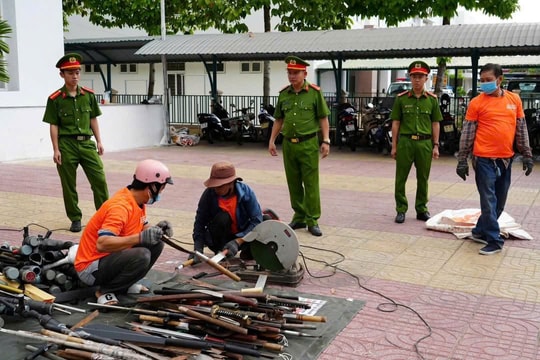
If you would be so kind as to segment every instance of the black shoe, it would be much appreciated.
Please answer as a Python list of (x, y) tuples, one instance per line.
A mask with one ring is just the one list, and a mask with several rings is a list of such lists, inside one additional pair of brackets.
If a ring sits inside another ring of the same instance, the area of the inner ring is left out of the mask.
[(294, 222), (294, 221), (289, 224), (289, 225), (292, 229), (296, 230), (297, 229), (305, 229), (307, 225), (304, 223)]
[(398, 212), (395, 218), (395, 222), (398, 223), (404, 223), (405, 219), (405, 213), (399, 212)]
[(314, 236), (322, 236), (322, 232), (317, 224), (312, 226), (308, 226), (308, 231)]
[(72, 232), (80, 232), (82, 228), (81, 225), (81, 221), (77, 220), (78, 221), (72, 221), (72, 223), (69, 230)]
[(485, 236), (472, 232), (470, 237), (474, 242), (481, 243), (481, 244), (488, 245), (488, 241), (485, 238)]
[(426, 221), (430, 219), (430, 214), (427, 210), (426, 212), (419, 213), (418, 212), (416, 216), (417, 220)]
[(501, 252), (502, 248), (498, 244), (494, 243), (489, 243), (489, 244), (485, 246), (479, 250), (479, 254), (484, 255), (492, 255)]

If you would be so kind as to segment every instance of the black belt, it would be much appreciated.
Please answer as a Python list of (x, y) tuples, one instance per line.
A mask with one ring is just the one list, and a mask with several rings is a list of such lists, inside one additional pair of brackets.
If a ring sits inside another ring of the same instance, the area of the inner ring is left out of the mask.
[(308, 135), (297, 137), (290, 137), (292, 138), (285, 137), (289, 142), (294, 143), (299, 143), (312, 138), (316, 136), (317, 134), (316, 132)]
[(406, 137), (411, 139), (412, 140), (427, 140), (432, 138), (432, 136), (430, 135), (409, 134), (408, 134), (401, 134), (398, 136), (402, 137)]
[(62, 135), (59, 137), (64, 137), (74, 139), (78, 141), (81, 141), (90, 140), (92, 136), (88, 135)]

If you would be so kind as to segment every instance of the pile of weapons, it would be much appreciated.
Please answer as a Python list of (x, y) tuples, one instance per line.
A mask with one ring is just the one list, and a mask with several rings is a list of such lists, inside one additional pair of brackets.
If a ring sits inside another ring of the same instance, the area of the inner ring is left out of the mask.
[(327, 321), (325, 317), (298, 314), (298, 310), (311, 308), (309, 303), (292, 297), (275, 296), (259, 292), (216, 291), (203, 289), (183, 290), (165, 288), (154, 292), (162, 295), (138, 297), (135, 306), (129, 307), (89, 303), (93, 308), (127, 312), (139, 320), (120, 326), (115, 326), (108, 324), (90, 323), (97, 315), (98, 311), (71, 327), (61, 324), (46, 314), (39, 314), (36, 305), (20, 304), (12, 312), (23, 316), (36, 318), (45, 329), (40, 334), (19, 330), (0, 329), (3, 333), (40, 341), (46, 344), (37, 348), (28, 348), (34, 350), (33, 356), (42, 355), (55, 359), (222, 359), (265, 358), (287, 358), (286, 345), (291, 337), (317, 337), (308, 331), (317, 329), (314, 323)]
[[(69, 241), (60, 241), (49, 238), (50, 232), (45, 235), (31, 236), (25, 231), (21, 247), (15, 247), (5, 244), (0, 246), (0, 271), (4, 276), (0, 281), (0, 289), (6, 286), (14, 287), (13, 284), (31, 284), (49, 294), (53, 295), (79, 287), (78, 277), (72, 265), (78, 246)], [(34, 300), (46, 300), (40, 298)]]

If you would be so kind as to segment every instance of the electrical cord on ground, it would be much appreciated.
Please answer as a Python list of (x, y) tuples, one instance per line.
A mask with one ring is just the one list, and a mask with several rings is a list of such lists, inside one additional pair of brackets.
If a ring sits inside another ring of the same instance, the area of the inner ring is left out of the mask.
[[(415, 352), (421, 360), (425, 360), (425, 357), (420, 352), (419, 346), (420, 342), (432, 336), (432, 328), (422, 316), (415, 310), (411, 307), (397, 302), (391, 298), (375, 290), (369, 288), (361, 284), (360, 277), (346, 270), (336, 266), (347, 258), (344, 255), (336, 251), (327, 249), (304, 245), (299, 245), (303, 247), (331, 253), (339, 255), (341, 259), (332, 263), (330, 263), (324, 260), (320, 260), (307, 257), (301, 252), (299, 254), (301, 257), (306, 271), (311, 277), (319, 279), (323, 278), (327, 278), (335, 275), (338, 270), (350, 276), (355, 279), (359, 287), (360, 288), (383, 298), (389, 302), (380, 303), (377, 307), (377, 310), (384, 312), (394, 312), (400, 307), (404, 308), (410, 311), (419, 318), (428, 330), (428, 334), (415, 341), (413, 347)], [(333, 272), (331, 274), (322, 276), (317, 276), (311, 273), (305, 259), (324, 264), (326, 266), (333, 268)], [(399, 346), (389, 341), (394, 346), (399, 347)]]

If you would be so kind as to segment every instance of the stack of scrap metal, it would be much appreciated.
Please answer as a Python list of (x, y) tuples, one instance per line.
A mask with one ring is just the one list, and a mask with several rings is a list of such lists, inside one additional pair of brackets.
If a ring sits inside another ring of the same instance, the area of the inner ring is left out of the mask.
[(26, 227), (21, 246), (16, 247), (5, 244), (0, 246), (0, 271), (3, 275), (0, 279), (0, 287), (7, 291), (15, 291), (12, 289), (20, 289), (27, 295), (35, 300), (46, 301), (54, 301), (54, 295), (79, 288), (80, 283), (73, 266), (73, 262), (79, 245), (68, 241), (60, 241), (49, 238), (50, 232), (43, 236), (35, 236), (29, 235)]
[[(42, 355), (54, 359), (157, 359), (208, 359), (283, 358), (288, 343), (294, 337), (318, 337), (311, 332), (317, 330), (316, 323), (326, 322), (326, 317), (300, 314), (302, 310), (310, 309), (310, 304), (300, 298), (271, 295), (263, 292), (219, 291), (204, 289), (185, 290), (165, 288), (155, 292), (163, 291), (166, 295), (141, 296), (129, 307), (125, 306), (88, 303), (90, 307), (109, 312), (118, 311), (129, 313), (134, 318), (121, 325), (112, 325), (109, 320), (106, 324), (93, 321), (98, 312), (74, 325), (69, 327), (54, 320), (50, 315), (40, 313), (36, 303), (30, 311), (28, 303), (10, 304), (14, 314), (27, 318), (36, 318), (44, 328), (40, 333), (0, 328), (0, 332), (36, 341), (43, 342), (43, 346), (27, 348), (33, 352), (28, 359)], [(42, 307), (41, 311), (51, 311)], [(122, 322), (127, 319), (122, 315)]]
[(256, 358), (274, 358), (284, 351), (290, 337), (317, 337), (309, 332), (318, 328), (313, 324), (326, 322), (326, 317), (300, 314), (301, 310), (310, 309), (310, 304), (293, 297), (283, 297), (260, 292), (220, 291), (205, 289), (186, 290), (167, 288), (154, 291), (163, 295), (138, 297), (136, 307), (127, 307), (89, 303), (93, 307), (124, 311), (136, 315), (138, 321), (126, 323), (129, 328), (98, 324), (90, 324), (81, 328), (88, 333), (121, 341), (137, 342), (141, 346), (145, 343), (150, 344), (153, 351), (159, 351), (161, 356), (176, 356), (197, 353), (217, 359), (242, 359), (244, 355)]

